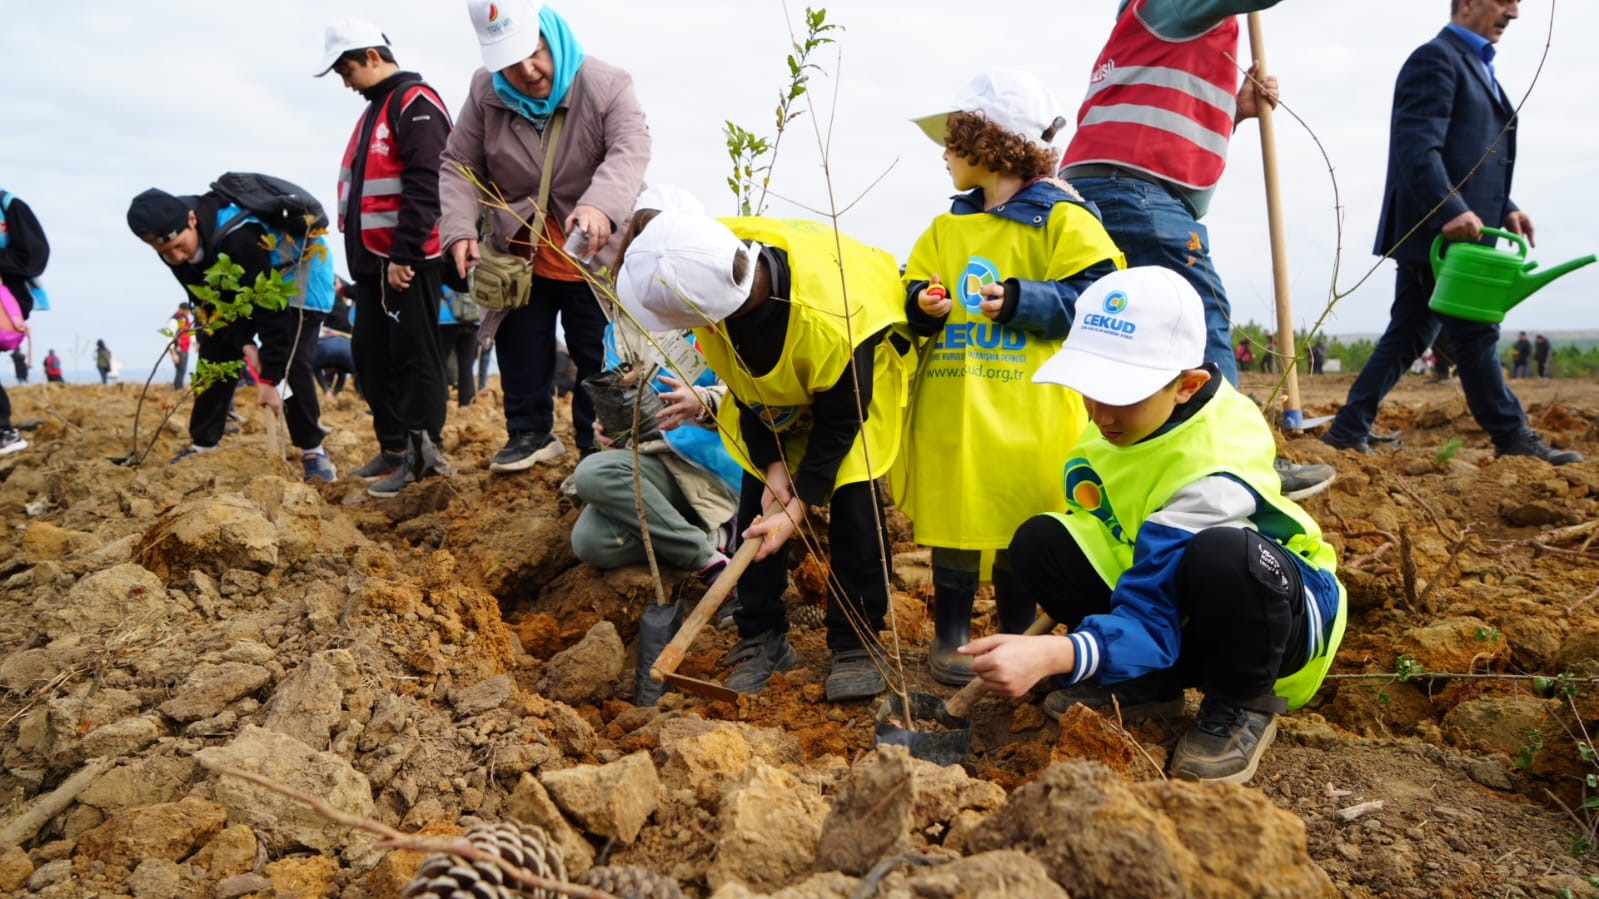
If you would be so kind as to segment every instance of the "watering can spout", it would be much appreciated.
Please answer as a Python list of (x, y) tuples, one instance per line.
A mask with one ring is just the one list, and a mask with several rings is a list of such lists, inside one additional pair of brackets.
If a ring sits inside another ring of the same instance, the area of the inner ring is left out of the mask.
[(1532, 294), (1554, 280), (1562, 276), (1599, 260), (1599, 256), (1591, 254), (1552, 267), (1542, 271), (1534, 271), (1537, 267), (1537, 263), (1529, 263), (1520, 276), (1510, 287), (1507, 309), (1516, 306)]

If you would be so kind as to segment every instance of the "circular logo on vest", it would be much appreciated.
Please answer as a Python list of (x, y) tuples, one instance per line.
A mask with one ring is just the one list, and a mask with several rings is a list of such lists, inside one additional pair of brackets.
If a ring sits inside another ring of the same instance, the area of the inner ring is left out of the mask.
[(1090, 515), (1102, 522), (1110, 531), (1112, 538), (1120, 542), (1126, 542), (1124, 531), (1106, 495), (1102, 480), (1086, 458), (1077, 457), (1067, 462), (1064, 473), (1064, 485), (1068, 506), (1074, 511), (1080, 511)]
[(750, 404), (751, 410), (756, 413), (765, 424), (774, 431), (784, 430), (798, 418), (800, 407), (792, 405), (786, 406), (770, 406), (759, 404)]
[(975, 256), (970, 258), (959, 280), (957, 292), (964, 308), (970, 313), (979, 313), (983, 297), (981, 291), (984, 286), (996, 283), (1000, 280), (997, 268), (991, 261)]
[(1115, 290), (1106, 295), (1103, 302), (1103, 309), (1108, 314), (1118, 314), (1122, 312), (1127, 308), (1128, 302), (1128, 298), (1125, 292), (1120, 290)]

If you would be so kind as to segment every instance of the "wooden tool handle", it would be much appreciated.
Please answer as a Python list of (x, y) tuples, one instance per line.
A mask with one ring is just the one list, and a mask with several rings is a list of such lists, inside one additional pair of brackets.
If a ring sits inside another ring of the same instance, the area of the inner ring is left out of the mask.
[[(947, 714), (956, 718), (966, 718), (971, 707), (987, 691), (981, 678), (974, 675), (972, 680), (946, 701), (945, 708)], [(1046, 615), (1040, 615), (1028, 629), (1024, 632), (1024, 636), (1036, 636), (1046, 634), (1054, 628), (1056, 623)]]
[(758, 552), (762, 541), (760, 537), (752, 537), (745, 540), (679, 629), (651, 666), (650, 677), (657, 683), (664, 682), (666, 673), (674, 673), (693, 641), (737, 583), (739, 578)]

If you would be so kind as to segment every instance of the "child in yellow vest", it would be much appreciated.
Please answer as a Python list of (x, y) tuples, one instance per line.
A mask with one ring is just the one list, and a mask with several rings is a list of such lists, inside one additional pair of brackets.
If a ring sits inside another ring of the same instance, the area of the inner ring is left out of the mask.
[[(902, 324), (897, 266), (890, 255), (814, 222), (754, 217), (719, 219), (672, 209), (636, 212), (618, 276), (617, 295), (626, 312), (647, 329), (693, 328), (699, 347), (736, 402), (721, 404), (717, 422), (730, 455), (744, 470), (738, 520), (744, 538), (761, 537), (760, 551), (738, 580), (739, 609), (733, 614), (741, 639), (728, 655), (727, 688), (757, 693), (774, 673), (794, 666), (798, 657), (786, 637), (789, 624), (782, 596), (788, 585), (785, 545), (812, 507), (828, 504), (833, 591), (824, 617), (832, 664), (824, 687), (829, 701), (871, 697), (885, 689), (884, 660), (876, 640), (888, 607), (889, 538), (875, 480), (885, 474), (899, 450), (905, 395)], [(783, 507), (772, 515), (760, 516), (774, 501)]]
[[(1078, 294), (1097, 279), (1123, 266), (1125, 261), (1093, 210), (1065, 183), (1052, 177), (1060, 155), (1051, 142), (1065, 122), (1052, 98), (1029, 74), (996, 68), (976, 77), (947, 111), (915, 121), (940, 146), (955, 187), (962, 191), (918, 240), (907, 262), (905, 308), (912, 330), (924, 338), (907, 428), (906, 447), (889, 479), (896, 501), (914, 524), (916, 542), (932, 547), (935, 635), (928, 659), (933, 677), (944, 684), (965, 684), (972, 676), (969, 658), (955, 651), (970, 637), (971, 610), (984, 551), (993, 552), (992, 579), (998, 593), (1011, 589), (1005, 549), (1018, 524), (1041, 509), (1059, 508), (1058, 473), (1085, 420), (1079, 397), (1067, 388), (1033, 382), (1033, 374), (1059, 347), (1072, 322)], [(1027, 621), (1000, 621), (1001, 630), (1025, 628)]]
[(1113, 698), (1127, 719), (1180, 713), (1186, 685), (1204, 689), (1196, 722), (1181, 736), (1170, 762), (1173, 777), (1246, 783), (1275, 734), (1275, 715), (1308, 702), (1322, 683), (1343, 635), (1346, 610), (1333, 550), (1307, 512), (1281, 494), (1273, 437), (1254, 404), (1231, 387), (1204, 358), (1206, 335), (1202, 300), (1184, 278), (1162, 267), (1137, 267), (1109, 275), (1082, 295), (1075, 323), (1063, 347), (1035, 376), (1082, 392), (1093, 425), (1072, 449), (1064, 472), (1067, 512), (1035, 516), (1021, 526), (1009, 548), (1025, 596), (1020, 614), (1031, 616), (1035, 598), (1047, 615), (1071, 629), (1066, 636), (991, 635), (962, 647), (986, 686), (1004, 695), (1020, 696), (1042, 678), (1060, 674), (1069, 685), (1046, 696), (1044, 710), (1056, 718), (1074, 703), (1110, 709)]

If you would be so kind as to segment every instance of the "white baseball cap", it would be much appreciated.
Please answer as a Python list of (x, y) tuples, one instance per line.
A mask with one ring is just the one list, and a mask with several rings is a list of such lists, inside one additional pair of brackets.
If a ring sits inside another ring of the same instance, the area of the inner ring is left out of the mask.
[(701, 202), (687, 189), (671, 184), (649, 185), (640, 195), (634, 205), (635, 211), (644, 210), (655, 210), (663, 212), (678, 212), (706, 216), (707, 211)]
[[(746, 244), (723, 224), (708, 216), (663, 210), (631, 241), (617, 276), (617, 299), (642, 326), (650, 331), (702, 327), (721, 322), (747, 302), (755, 276), (759, 244)], [(742, 280), (733, 279), (734, 259), (740, 253), (747, 253), (750, 262)]]
[(1095, 401), (1114, 406), (1126, 406), (1149, 398), (1186, 370), (1202, 366), (1207, 335), (1202, 300), (1193, 287), (1176, 272), (1157, 266), (1142, 266), (1114, 272), (1093, 283), (1077, 298), (1075, 318), (1064, 344), (1034, 375), (1033, 382), (1062, 384)]
[(1053, 151), (1054, 138), (1066, 122), (1054, 97), (1029, 73), (1007, 68), (994, 68), (981, 73), (968, 83), (946, 110), (912, 120), (939, 146), (946, 146), (947, 120), (952, 112), (980, 113), (989, 121), (1004, 130), (1021, 136), (1042, 148)]
[(467, 6), (481, 50), (485, 68), (491, 72), (498, 71), (533, 55), (538, 48), (541, 5), (530, 0), (468, 0)]
[(325, 50), (321, 65), (314, 77), (322, 77), (330, 71), (341, 55), (348, 51), (390, 45), (389, 40), (377, 25), (359, 17), (343, 17), (332, 22), (325, 28)]

